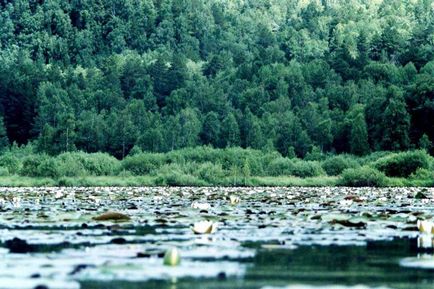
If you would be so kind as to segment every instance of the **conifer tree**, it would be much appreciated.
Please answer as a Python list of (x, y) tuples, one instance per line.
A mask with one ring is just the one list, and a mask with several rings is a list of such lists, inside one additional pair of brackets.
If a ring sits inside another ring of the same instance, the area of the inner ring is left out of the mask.
[(361, 105), (357, 105), (353, 108), (351, 120), (350, 143), (350, 149), (352, 154), (359, 155), (364, 155), (369, 152), (369, 148), (367, 128), (364, 112), (364, 107)]
[(0, 117), (0, 152), (3, 151), (9, 147), (9, 141), (4, 123), (3, 117)]

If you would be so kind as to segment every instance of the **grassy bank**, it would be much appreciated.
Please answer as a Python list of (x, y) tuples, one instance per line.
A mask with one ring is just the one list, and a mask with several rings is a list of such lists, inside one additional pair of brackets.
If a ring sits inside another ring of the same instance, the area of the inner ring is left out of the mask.
[[(128, 187), (151, 186), (161, 186), (162, 184), (157, 181), (158, 177), (146, 176), (133, 176), (129, 177), (115, 176), (110, 176), (100, 177), (96, 176), (80, 177), (67, 177), (59, 179), (45, 178), (34, 178), (18, 176), (8, 176), (6, 177), (0, 177), (0, 184), (4, 187), (29, 187), (52, 186), (71, 186), (94, 187)], [(244, 182), (233, 183), (231, 179), (226, 179), (216, 184), (201, 181), (199, 182), (188, 182), (172, 184), (178, 186), (262, 186), (301, 186), (305, 187), (314, 186), (335, 186), (337, 183), (337, 177), (322, 177), (302, 178), (288, 176), (290, 177), (250, 177)]]
[[(152, 186), (165, 186), (157, 181), (158, 177), (148, 176), (132, 176), (128, 177), (116, 176), (108, 176), (66, 177), (59, 179), (34, 177), (12, 176), (0, 177), (0, 183), (2, 187), (31, 187), (54, 186), (101, 187), (129, 187)], [(277, 186), (286, 187), (290, 186), (301, 187), (319, 187), (346, 186), (340, 182), (340, 178), (336, 176), (330, 176), (312, 177), (304, 178), (288, 176), (283, 176), (277, 177), (268, 176), (264, 177), (248, 177), (245, 182), (240, 182), (234, 183), (229, 179), (225, 179), (218, 183), (198, 182), (182, 182), (171, 185), (176, 186), (243, 186), (252, 187), (256, 186), (267, 187)], [(380, 187), (430, 187), (434, 186), (434, 180), (429, 180), (397, 178), (386, 178), (386, 183)]]
[(192, 149), (185, 149), (164, 153), (144, 153), (139, 151), (119, 160), (107, 154), (99, 153), (89, 154), (81, 152), (70, 152), (55, 156), (39, 154), (24, 148), (15, 148), (0, 155), (0, 186), (340, 186), (434, 186), (434, 162), (432, 157), (424, 151), (412, 151), (395, 153), (389, 152), (378, 152), (362, 157), (347, 155), (327, 155), (319, 153), (311, 153), (304, 159), (282, 157), (279, 153), (237, 148), (221, 149), (213, 149), (209, 147), (199, 147)]

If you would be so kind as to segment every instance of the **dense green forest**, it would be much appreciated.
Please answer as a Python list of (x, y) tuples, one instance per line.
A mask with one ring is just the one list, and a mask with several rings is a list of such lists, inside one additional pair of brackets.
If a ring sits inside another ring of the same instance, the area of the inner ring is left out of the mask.
[(285, 156), (303, 157), (312, 152), (349, 153), (363, 155), (380, 150), (432, 149), (434, 134), (434, 3), (430, 0), (215, 0), (211, 1), (201, 0), (0, 0), (0, 146), (4, 148), (15, 142), (20, 145), (30, 143), (35, 150), (54, 155), (67, 151), (105, 152), (122, 159), (133, 149), (151, 152), (166, 152), (181, 148), (208, 145), (218, 148), (241, 146), (270, 152), (276, 150)]

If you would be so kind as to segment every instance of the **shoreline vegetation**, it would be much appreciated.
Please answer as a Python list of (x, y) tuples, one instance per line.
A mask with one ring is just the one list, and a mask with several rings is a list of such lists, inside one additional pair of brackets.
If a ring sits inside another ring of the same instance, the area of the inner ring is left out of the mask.
[(279, 152), (237, 148), (215, 149), (208, 146), (182, 149), (164, 153), (150, 153), (134, 150), (121, 161), (105, 153), (66, 152), (56, 156), (34, 153), (31, 147), (13, 147), (0, 155), (0, 186), (5, 187), (77, 186), (97, 187), (102, 186), (198, 186), (292, 186), (311, 187), (334, 186), (369, 187), (434, 187), (434, 158), (423, 150), (400, 152), (376, 152), (363, 157), (345, 154), (336, 155), (317, 152), (308, 153), (304, 159), (284, 157)]

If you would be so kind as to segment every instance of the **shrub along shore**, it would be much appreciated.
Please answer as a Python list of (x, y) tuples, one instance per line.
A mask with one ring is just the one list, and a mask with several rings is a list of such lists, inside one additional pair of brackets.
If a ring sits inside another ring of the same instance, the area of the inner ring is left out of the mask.
[(303, 159), (284, 157), (277, 152), (266, 152), (258, 150), (237, 148), (215, 149), (208, 147), (189, 148), (163, 153), (146, 153), (134, 148), (122, 161), (104, 153), (66, 152), (56, 156), (34, 153), (31, 148), (20, 148), (14, 147), (0, 155), (0, 186), (379, 186), (434, 186), (434, 158), (422, 150), (399, 152), (378, 152), (362, 157), (344, 154), (339, 155), (325, 154), (315, 151), (309, 154)]

